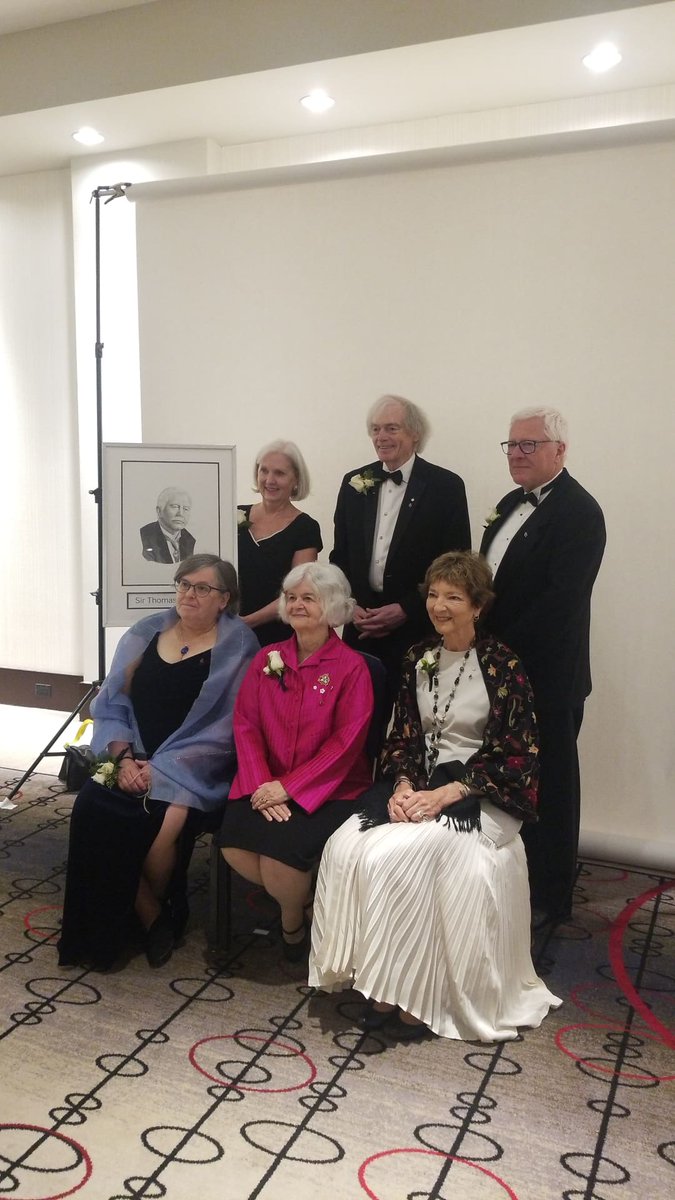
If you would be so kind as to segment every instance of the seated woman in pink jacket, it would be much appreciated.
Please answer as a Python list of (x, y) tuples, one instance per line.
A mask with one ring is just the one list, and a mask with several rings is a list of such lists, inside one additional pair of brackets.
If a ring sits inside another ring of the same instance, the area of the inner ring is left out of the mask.
[(300, 961), (308, 948), (308, 926), (305, 914), (310, 898), (312, 868), (330, 835), (356, 810), (358, 798), (371, 784), (371, 770), (364, 750), (374, 703), (370, 674), (363, 657), (343, 643), (333, 630), (351, 619), (353, 604), (347, 579), (338, 567), (316, 563), (298, 565), (285, 577), (279, 604), (280, 617), (293, 628), (294, 637), (264, 648), (255, 656), (238, 694), (234, 714), (234, 734), (238, 765), (218, 840), (227, 863), (243, 877), (263, 887), (280, 904), (284, 956), (291, 961)]

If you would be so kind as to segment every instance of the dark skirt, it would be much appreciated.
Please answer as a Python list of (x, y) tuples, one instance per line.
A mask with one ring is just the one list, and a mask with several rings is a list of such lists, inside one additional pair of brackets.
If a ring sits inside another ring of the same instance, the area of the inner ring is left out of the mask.
[(135, 900), (144, 860), (161, 826), (167, 805), (159, 801), (148, 801), (146, 810), (142, 800), (115, 788), (109, 789), (90, 779), (79, 792), (72, 808), (61, 937), (58, 945), (60, 965), (86, 964), (104, 969), (112, 965), (119, 957), (135, 925)]
[(274, 859), (303, 872), (310, 871), (318, 860), (329, 837), (359, 808), (360, 799), (329, 801), (310, 814), (293, 801), (287, 802), (292, 814), (290, 820), (282, 822), (269, 821), (250, 805), (250, 796), (241, 799), (228, 802), (217, 839), (218, 846), (245, 850)]

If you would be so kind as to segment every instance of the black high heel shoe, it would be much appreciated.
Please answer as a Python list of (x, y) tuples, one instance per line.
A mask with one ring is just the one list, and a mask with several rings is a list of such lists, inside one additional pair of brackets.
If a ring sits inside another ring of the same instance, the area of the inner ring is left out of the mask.
[[(310, 928), (304, 918), (302, 924), (293, 930), (286, 930), (281, 926), (282, 936), (282, 953), (287, 962), (296, 963), (301, 962), (303, 958), (307, 955), (309, 948), (309, 938)], [(295, 942), (288, 942), (286, 938), (294, 935), (303, 930), (303, 937), (299, 940)]]
[(398, 1009), (395, 1007), (384, 1011), (378, 1010), (370, 1003), (357, 1023), (362, 1030), (369, 1032), (381, 1029), (391, 1020), (396, 1019), (398, 1015)]

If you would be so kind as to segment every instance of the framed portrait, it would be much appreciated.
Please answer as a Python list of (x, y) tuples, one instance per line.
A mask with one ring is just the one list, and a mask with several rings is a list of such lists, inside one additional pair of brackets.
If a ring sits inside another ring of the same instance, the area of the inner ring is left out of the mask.
[(178, 563), (195, 553), (213, 553), (236, 564), (237, 541), (235, 447), (145, 445), (135, 443), (103, 445), (103, 624), (107, 627), (129, 626), (145, 613), (172, 606), (175, 598), (173, 579)]

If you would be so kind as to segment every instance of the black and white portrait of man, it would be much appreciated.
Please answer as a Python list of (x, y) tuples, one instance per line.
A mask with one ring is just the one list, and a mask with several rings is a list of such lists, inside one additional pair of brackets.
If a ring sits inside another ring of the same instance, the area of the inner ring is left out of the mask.
[(140, 532), (143, 559), (166, 564), (179, 562), (188, 557), (194, 552), (195, 538), (186, 528), (192, 509), (192, 499), (188, 492), (176, 486), (166, 486), (157, 497), (156, 511), (157, 519), (141, 527)]

